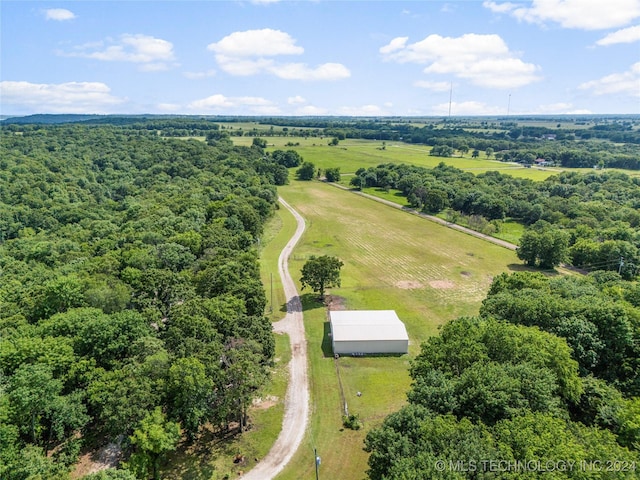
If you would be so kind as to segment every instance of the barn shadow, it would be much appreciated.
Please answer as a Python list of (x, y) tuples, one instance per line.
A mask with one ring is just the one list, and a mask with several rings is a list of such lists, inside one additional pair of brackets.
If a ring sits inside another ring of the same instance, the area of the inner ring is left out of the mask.
[(324, 325), (324, 329), (323, 336), (321, 346), (322, 351), (325, 358), (333, 357), (332, 343), (330, 334), (331, 332), (330, 321), (325, 321), (323, 327)]

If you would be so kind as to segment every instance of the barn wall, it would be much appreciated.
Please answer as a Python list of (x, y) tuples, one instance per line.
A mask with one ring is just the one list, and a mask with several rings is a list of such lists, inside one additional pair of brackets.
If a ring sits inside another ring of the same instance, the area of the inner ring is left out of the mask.
[(333, 341), (333, 354), (348, 355), (355, 353), (371, 354), (388, 353), (408, 353), (408, 340), (385, 340), (383, 341)]

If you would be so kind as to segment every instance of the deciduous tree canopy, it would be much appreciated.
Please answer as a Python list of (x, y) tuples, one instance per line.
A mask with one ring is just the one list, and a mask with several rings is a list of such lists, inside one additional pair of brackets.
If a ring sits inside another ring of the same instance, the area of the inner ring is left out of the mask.
[[(225, 430), (232, 421), (247, 423), (247, 406), (258, 387), (264, 383), (275, 346), (270, 323), (263, 314), (266, 301), (259, 274), (255, 244), (276, 205), (275, 183), (286, 183), (286, 168), (262, 154), (263, 142), (251, 148), (235, 148), (214, 128), (208, 142), (164, 139), (154, 131), (127, 126), (60, 126), (4, 128), (0, 140), (0, 265), (0, 375), (4, 379), (0, 388), (0, 477), (12, 479), (36, 478), (65, 479), (77, 455), (84, 432), (90, 431), (106, 440), (122, 435), (131, 436), (133, 471), (157, 473), (158, 458), (177, 443), (181, 427), (192, 440), (207, 421)], [(53, 450), (66, 453), (46, 456)]]

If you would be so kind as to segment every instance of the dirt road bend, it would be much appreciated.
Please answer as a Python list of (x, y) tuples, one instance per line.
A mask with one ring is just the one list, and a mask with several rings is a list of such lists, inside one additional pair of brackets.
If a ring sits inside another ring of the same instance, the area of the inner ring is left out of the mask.
[(279, 257), (278, 266), (287, 302), (287, 312), (284, 318), (274, 324), (274, 332), (289, 334), (292, 356), (289, 366), (289, 372), (290, 376), (285, 399), (283, 424), (280, 434), (268, 454), (251, 470), (241, 477), (244, 480), (271, 480), (281, 471), (292, 458), (302, 441), (308, 423), (310, 398), (307, 365), (307, 350), (301, 302), (295, 284), (288, 271), (288, 260), (294, 247), (301, 237), (305, 228), (304, 219), (283, 199), (279, 197), (279, 202), (292, 213), (296, 220), (297, 227), (295, 232), (282, 251)]

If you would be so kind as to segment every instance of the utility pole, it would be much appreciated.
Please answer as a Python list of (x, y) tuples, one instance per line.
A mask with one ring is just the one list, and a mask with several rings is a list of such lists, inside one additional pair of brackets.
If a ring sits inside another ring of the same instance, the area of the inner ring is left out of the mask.
[(316, 479), (317, 480), (319, 480), (319, 466), (321, 463), (321, 458), (317, 455), (317, 451), (315, 447), (314, 448), (315, 467)]
[(620, 257), (618, 272), (618, 274), (621, 274), (622, 267), (624, 266), (624, 257)]

